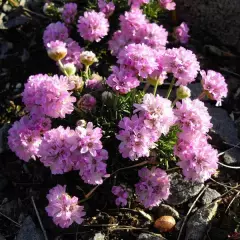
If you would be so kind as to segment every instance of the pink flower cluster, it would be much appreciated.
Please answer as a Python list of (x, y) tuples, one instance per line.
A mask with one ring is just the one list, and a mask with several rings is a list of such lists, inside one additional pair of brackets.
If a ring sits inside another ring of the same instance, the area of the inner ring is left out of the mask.
[(20, 159), (25, 161), (28, 162), (31, 158), (35, 159), (40, 156), (39, 151), (39, 147), (42, 141), (42, 134), (47, 131), (51, 128), (51, 122), (49, 118), (39, 117), (35, 115), (31, 116), (32, 117), (25, 116), (20, 119), (20, 121), (16, 121), (10, 129), (9, 128), (8, 135), (9, 133), (8, 139), (8, 143), (11, 150), (16, 153), (16, 154)]
[(117, 206), (121, 206), (123, 207), (127, 205), (127, 200), (129, 195), (128, 192), (125, 187), (121, 186), (113, 186), (112, 189), (112, 193), (117, 197), (115, 201), (115, 202)]
[(47, 198), (49, 202), (48, 206), (45, 208), (48, 214), (48, 216), (52, 217), (55, 224), (60, 226), (62, 228), (68, 228), (74, 221), (78, 224), (82, 223), (84, 219), (82, 218), (85, 216), (84, 207), (79, 205), (78, 204), (78, 198), (74, 196), (74, 197), (69, 196), (66, 192), (66, 186), (57, 185), (48, 192)]
[(177, 80), (176, 84), (177, 86), (181, 85), (185, 86), (190, 83), (194, 81), (200, 69), (200, 66), (195, 54), (193, 52), (182, 47), (178, 48), (167, 49), (164, 55), (163, 54), (162, 60), (164, 63), (164, 68), (165, 66), (167, 72), (173, 73), (174, 76)]
[(227, 85), (225, 81), (225, 78), (219, 73), (212, 70), (208, 70), (207, 72), (203, 71), (200, 72), (202, 76), (202, 85), (207, 94), (210, 99), (218, 101), (217, 102), (216, 106), (221, 106), (222, 98), (228, 97), (227, 96), (228, 90)]
[(62, 14), (62, 18), (66, 24), (70, 24), (74, 23), (77, 13), (77, 4), (75, 3), (66, 3), (63, 8)]
[(64, 64), (71, 63), (75, 65), (78, 69), (81, 69), (82, 67), (82, 65), (80, 61), (80, 55), (83, 51), (83, 50), (79, 45), (77, 42), (70, 38), (69, 37), (66, 41), (67, 54), (65, 58), (62, 59), (62, 63)]
[(170, 182), (167, 173), (159, 168), (153, 167), (150, 171), (147, 167), (143, 167), (138, 173), (140, 179), (139, 183), (135, 184), (135, 191), (137, 196), (137, 200), (142, 204), (143, 204), (145, 208), (151, 208), (159, 205), (162, 201), (167, 199), (170, 193), (169, 188), (170, 190)]
[(85, 12), (83, 17), (81, 15), (78, 21), (78, 31), (83, 39), (86, 40), (93, 42), (94, 41), (99, 42), (102, 38), (108, 34), (109, 27), (109, 23), (104, 13), (100, 12), (91, 11), (89, 12)]
[(115, 9), (115, 6), (113, 2), (109, 2), (108, 4), (105, 0), (98, 0), (98, 6), (101, 12), (105, 14), (106, 17), (110, 17), (113, 13)]
[(152, 94), (145, 94), (142, 104), (134, 104), (136, 110), (133, 112), (139, 112), (139, 116), (134, 114), (131, 118), (125, 117), (119, 122), (119, 126), (121, 129), (117, 137), (121, 142), (119, 146), (119, 150), (124, 158), (130, 158), (132, 161), (141, 157), (149, 157), (150, 150), (155, 147), (155, 143), (159, 138), (163, 134), (167, 134), (171, 126), (175, 123), (175, 119), (171, 105), (171, 101), (163, 98), (158, 95), (156, 97)]
[(178, 102), (176, 104), (175, 115), (177, 116), (179, 125), (182, 131), (179, 135), (178, 141), (175, 147), (174, 151), (175, 155), (180, 158), (178, 165), (183, 169), (183, 173), (186, 179), (194, 181), (202, 182), (210, 178), (212, 174), (217, 170), (218, 164), (217, 165), (218, 160), (217, 151), (208, 144), (206, 135), (209, 130), (212, 126), (210, 120), (211, 118), (203, 102), (202, 102), (197, 99), (193, 100), (187, 99), (183, 99), (182, 103)]
[(118, 55), (119, 51), (125, 46), (129, 44), (139, 44), (143, 43), (156, 50), (161, 50), (165, 49), (165, 46), (167, 42), (168, 33), (163, 27), (158, 25), (154, 23), (149, 23), (145, 15), (143, 14), (141, 9), (137, 8), (132, 8), (129, 12), (125, 12), (125, 14), (120, 16), (120, 25), (121, 29), (113, 34), (112, 38), (109, 42), (109, 48), (112, 52), (113, 55)]
[(142, 5), (144, 4), (148, 4), (149, 2), (149, 0), (128, 0), (128, 4), (132, 6), (134, 8), (138, 8)]
[(163, 8), (171, 11), (171, 10), (175, 10), (176, 6), (176, 3), (172, 0), (159, 0), (160, 6), (163, 7)]
[(25, 85), (24, 92), (22, 93), (23, 99), (24, 104), (26, 105), (26, 109), (33, 114), (44, 115), (55, 118), (65, 118), (66, 114), (70, 114), (74, 109), (73, 104), (76, 100), (76, 98), (72, 96), (70, 91), (75, 87), (71, 82), (70, 84), (67, 77), (55, 75), (51, 77), (45, 74), (39, 74), (35, 75), (29, 77), (28, 81)]
[(133, 89), (139, 86), (140, 82), (137, 77), (135, 77), (134, 73), (128, 69), (123, 67), (119, 68), (115, 66), (112, 69), (113, 73), (109, 76), (106, 82), (107, 84), (117, 92), (118, 92), (121, 94), (125, 94), (129, 92)]
[(117, 62), (127, 68), (129, 68), (135, 72), (139, 76), (145, 78), (149, 75), (155, 70), (157, 70), (158, 64), (157, 64), (154, 52), (150, 47), (144, 44), (137, 44), (133, 43), (128, 45), (119, 53)]
[(69, 128), (65, 129), (61, 126), (55, 129), (45, 132), (39, 149), (39, 153), (41, 156), (40, 160), (45, 166), (50, 167), (52, 174), (62, 174), (69, 171), (74, 170), (80, 170), (79, 174), (86, 183), (91, 184), (102, 184), (102, 179), (106, 174), (106, 164), (104, 161), (108, 159), (108, 154), (106, 150), (102, 149), (102, 144), (100, 140), (102, 133), (100, 128), (93, 128), (93, 124), (89, 122), (86, 127), (78, 126), (74, 131)]
[(181, 24), (181, 25), (176, 28), (174, 32), (175, 36), (180, 42), (180, 43), (184, 44), (188, 43), (189, 37), (190, 37), (188, 33), (189, 32), (189, 28), (187, 24), (184, 22), (182, 23)]
[(54, 23), (52, 23), (48, 25), (44, 32), (43, 37), (43, 39), (45, 47), (47, 46), (47, 44), (53, 41), (59, 40), (60, 41), (65, 42), (69, 36), (68, 30), (64, 23), (58, 22)]

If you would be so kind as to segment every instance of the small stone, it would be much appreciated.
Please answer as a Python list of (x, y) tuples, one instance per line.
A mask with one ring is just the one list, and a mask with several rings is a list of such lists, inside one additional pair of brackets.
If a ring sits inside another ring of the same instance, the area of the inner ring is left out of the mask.
[(105, 240), (105, 235), (100, 232), (99, 232), (95, 234), (93, 238), (93, 240)]
[(29, 215), (24, 221), (20, 229), (16, 238), (16, 240), (43, 240), (44, 238), (42, 234), (40, 229), (37, 228), (32, 219)]
[(200, 240), (204, 239), (204, 236), (206, 232), (211, 221), (215, 215), (217, 211), (218, 207), (218, 203), (216, 202), (214, 203), (213, 203), (207, 207), (200, 208), (197, 212), (195, 212), (193, 216), (190, 218), (187, 224), (185, 240)]
[(165, 240), (167, 239), (163, 237), (158, 234), (158, 236), (150, 234), (145, 233), (141, 233), (137, 238), (137, 240)]
[(185, 181), (182, 176), (178, 173), (174, 173), (169, 175), (171, 184), (170, 191), (171, 193), (169, 197), (166, 202), (171, 205), (178, 205), (188, 201), (190, 199), (198, 194), (204, 186), (204, 184), (200, 183), (193, 183), (189, 181)]
[(230, 150), (226, 151), (223, 157), (224, 158), (224, 162), (227, 164), (233, 164), (240, 163), (240, 149), (238, 148), (231, 148), (233, 149), (228, 149)]
[(227, 111), (221, 108), (214, 107), (209, 104), (205, 104), (208, 108), (209, 114), (210, 114), (212, 118), (211, 121), (213, 125), (213, 127), (211, 130), (211, 134), (217, 135), (220, 139), (219, 140), (230, 144), (234, 144), (235, 145), (239, 143), (238, 132), (234, 123), (228, 114)]
[(201, 200), (204, 205), (210, 204), (212, 201), (221, 196), (221, 194), (215, 190), (210, 188), (208, 188), (205, 192)]
[(21, 83), (17, 83), (16, 85), (16, 89), (20, 89), (22, 85)]
[(175, 209), (170, 206), (165, 204), (161, 204), (161, 205), (157, 207), (154, 209), (156, 212), (156, 214), (158, 218), (162, 216), (166, 216), (168, 215), (173, 217), (177, 219), (181, 218), (180, 217), (179, 214)]

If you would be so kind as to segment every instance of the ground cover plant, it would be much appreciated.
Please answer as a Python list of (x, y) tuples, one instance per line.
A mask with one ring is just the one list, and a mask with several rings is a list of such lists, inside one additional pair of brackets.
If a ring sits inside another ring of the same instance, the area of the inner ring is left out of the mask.
[[(143, 209), (142, 213), (152, 224), (153, 218), (147, 212), (167, 201), (171, 194), (172, 179), (169, 174), (180, 173), (187, 182), (202, 184), (218, 173), (219, 153), (209, 142), (209, 132), (212, 128), (211, 117), (204, 102), (208, 98), (217, 106), (221, 106), (228, 93), (228, 88), (223, 74), (210, 69), (202, 69), (195, 52), (186, 48), (190, 37), (188, 24), (183, 22), (176, 27), (165, 27), (158, 22), (159, 15), (170, 11), (170, 20), (176, 22), (175, 2), (170, 0), (151, 1), (141, 0), (107, 2), (100, 0), (96, 3), (89, 3), (84, 11), (76, 2), (67, 2), (60, 8), (55, 4), (47, 1), (42, 11), (53, 21), (47, 25), (42, 34), (42, 40), (46, 53), (45, 57), (52, 60), (54, 68), (51, 72), (42, 72), (29, 76), (24, 86), (21, 96), (24, 107), (22, 117), (14, 122), (8, 132), (8, 145), (18, 158), (36, 169), (46, 170), (47, 179), (54, 179), (55, 184), (46, 185), (44, 200), (46, 214), (59, 229), (94, 225), (94, 217), (99, 207), (130, 209), (139, 208)], [(188, 85), (200, 79), (202, 92), (192, 100)], [(162, 227), (162, 223), (156, 228), (163, 232), (169, 232), (175, 227), (175, 223), (168, 228)], [(124, 226), (133, 223), (133, 219)]]

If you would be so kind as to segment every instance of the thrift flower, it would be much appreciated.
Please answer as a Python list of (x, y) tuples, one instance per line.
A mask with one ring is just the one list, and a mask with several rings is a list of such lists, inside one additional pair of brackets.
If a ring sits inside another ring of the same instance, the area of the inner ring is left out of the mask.
[(221, 106), (222, 99), (227, 97), (228, 89), (227, 90), (227, 85), (225, 81), (225, 78), (219, 73), (212, 70), (208, 70), (207, 72), (203, 71), (200, 72), (202, 76), (202, 85), (207, 94), (207, 95), (210, 99), (218, 101), (217, 102), (216, 106)]
[(85, 112), (90, 111), (94, 110), (93, 109), (96, 105), (96, 100), (93, 96), (89, 94), (86, 94), (82, 96), (77, 103), (78, 108), (83, 111)]
[(62, 14), (62, 18), (66, 24), (70, 24), (74, 23), (77, 13), (77, 4), (75, 3), (66, 3), (63, 8)]
[(125, 188), (121, 186), (113, 186), (112, 189), (112, 193), (117, 197), (115, 201), (115, 202), (117, 206), (121, 206), (123, 207), (127, 205), (127, 200), (129, 195)]
[(80, 55), (80, 59), (81, 63), (85, 65), (85, 66), (89, 66), (96, 62), (98, 62), (98, 59), (97, 59), (95, 54), (91, 51), (83, 51)]
[(26, 105), (26, 109), (33, 114), (46, 115), (53, 118), (65, 118), (66, 114), (70, 114), (74, 109), (73, 104), (76, 100), (76, 98), (71, 96), (71, 92), (68, 92), (68, 90), (72, 90), (75, 86), (69, 82), (67, 77), (55, 75), (51, 77), (45, 74), (39, 74), (30, 76), (25, 86), (24, 90), (22, 94), (24, 104)]
[(113, 2), (109, 2), (108, 4), (105, 0), (98, 0), (98, 6), (100, 10), (100, 11), (106, 15), (106, 17), (110, 17), (113, 13), (115, 9), (115, 6)]
[(59, 40), (60, 41), (65, 42), (69, 36), (67, 27), (62, 23), (60, 22), (55, 22), (57, 23), (52, 23), (48, 25), (44, 32), (43, 37), (43, 39), (45, 47), (47, 47), (47, 44), (53, 41)]
[(138, 171), (138, 176), (139, 174), (140, 179), (139, 183), (135, 184), (135, 191), (137, 196), (137, 200), (146, 208), (151, 208), (159, 205), (162, 201), (167, 199), (170, 193), (169, 191), (170, 187), (170, 182), (167, 173), (159, 168), (154, 167), (149, 170), (146, 166)]
[(55, 41), (51, 41), (51, 42), (47, 44), (47, 51), (48, 55), (52, 60), (57, 61), (58, 61), (64, 58), (67, 54), (67, 52), (66, 43), (65, 43), (57, 40)]
[(83, 221), (83, 217), (85, 216), (84, 207), (79, 205), (78, 204), (78, 198), (74, 196), (75, 197), (70, 197), (66, 192), (66, 184), (65, 186), (57, 185), (48, 192), (47, 198), (49, 202), (48, 206), (45, 208), (48, 214), (48, 216), (52, 217), (55, 224), (60, 226), (62, 228), (67, 228), (74, 222), (78, 223), (76, 224), (81, 224)]
[(102, 38), (108, 34), (109, 26), (108, 20), (106, 18), (104, 13), (100, 12), (98, 13), (94, 11), (89, 11), (91, 12), (85, 12), (83, 17), (81, 15), (78, 21), (78, 31), (83, 39), (86, 40), (93, 42), (94, 41), (99, 42)]
[(144, 4), (148, 4), (149, 2), (149, 0), (128, 0), (128, 5), (130, 5), (134, 8), (138, 8), (142, 5)]
[(163, 7), (163, 8), (171, 11), (171, 10), (175, 10), (176, 6), (176, 3), (172, 0), (159, 0), (160, 6)]
[(115, 66), (112, 68), (113, 72), (108, 78), (106, 82), (109, 86), (113, 88), (113, 89), (121, 94), (125, 94), (129, 92), (133, 89), (137, 87), (140, 83), (137, 77), (134, 76), (133, 72), (129, 71), (128, 69), (124, 68), (123, 67), (119, 69), (119, 68)]
[(188, 43), (189, 38), (190, 36), (188, 34), (189, 30), (188, 26), (184, 21), (182, 24), (175, 29), (174, 33), (176, 37), (180, 42), (180, 43), (184, 44)]

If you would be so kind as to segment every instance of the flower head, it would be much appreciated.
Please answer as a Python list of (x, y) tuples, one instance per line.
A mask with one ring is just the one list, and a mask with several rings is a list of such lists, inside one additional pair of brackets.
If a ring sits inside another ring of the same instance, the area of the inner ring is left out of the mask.
[(176, 93), (177, 97), (177, 99), (180, 99), (178, 100), (188, 98), (191, 96), (191, 91), (188, 87), (180, 85), (177, 89)]
[(148, 4), (149, 2), (149, 0), (128, 0), (128, 4), (132, 6), (132, 8), (138, 8), (142, 5), (144, 4)]
[(100, 12), (98, 13), (94, 11), (89, 11), (91, 12), (85, 12), (83, 17), (81, 15), (78, 21), (78, 31), (83, 39), (86, 40), (93, 42), (94, 41), (99, 42), (102, 38), (108, 34), (109, 26), (108, 20), (106, 18), (104, 13)]
[(156, 61), (155, 52), (148, 46), (144, 44), (133, 44), (135, 43), (127, 45), (119, 54), (118, 57), (118, 63), (122, 65), (124, 65), (129, 68), (136, 72), (137, 75), (144, 78), (148, 77), (154, 70), (157, 70), (158, 66), (157, 62)]
[(66, 43), (62, 42), (58, 40), (54, 41), (52, 41), (47, 44), (47, 52), (49, 57), (55, 61), (57, 61), (63, 59), (67, 54), (67, 52)]
[(88, 111), (92, 111), (96, 104), (96, 100), (95, 97), (94, 97), (90, 94), (86, 94), (82, 96), (77, 103), (78, 108), (83, 111), (87, 112)]
[(22, 93), (23, 99), (24, 104), (26, 105), (26, 109), (30, 111), (32, 115), (35, 114), (46, 115), (55, 118), (64, 118), (66, 114), (70, 114), (73, 110), (73, 103), (77, 100), (71, 96), (71, 92), (68, 92), (68, 90), (72, 90), (75, 86), (69, 82), (67, 77), (55, 75), (51, 77), (47, 75), (39, 74), (35, 75), (29, 77), (28, 81), (25, 85), (24, 92)]
[(212, 70), (208, 70), (207, 72), (203, 71), (200, 72), (202, 76), (202, 84), (205, 91), (206, 91), (209, 98), (217, 101), (217, 106), (220, 106), (223, 98), (227, 97), (228, 90), (227, 87), (227, 83), (226, 85), (225, 79), (221, 74)]
[(163, 7), (163, 8), (171, 11), (171, 10), (175, 10), (176, 6), (176, 3), (172, 0), (159, 0), (160, 6)]
[(105, 14), (107, 18), (108, 17), (111, 16), (113, 13), (115, 9), (115, 6), (113, 2), (108, 2), (108, 3), (104, 0), (98, 0), (98, 6), (101, 12)]
[(8, 143), (11, 150), (16, 153), (17, 156), (22, 160), (28, 162), (31, 158), (35, 159), (40, 156), (39, 151), (39, 147), (42, 141), (42, 135), (43, 133), (51, 128), (51, 123), (50, 119), (41, 117), (35, 115), (31, 117), (25, 116), (20, 119), (20, 121), (16, 121), (10, 129), (9, 128), (8, 135), (9, 133), (8, 139)]
[(134, 76), (133, 72), (128, 70), (128, 69), (121, 67), (123, 68), (119, 68), (115, 66), (112, 68), (113, 72), (108, 78), (106, 82), (106, 83), (116, 91), (122, 94), (125, 94), (129, 92), (133, 89), (137, 87), (140, 83), (137, 77), (135, 76)]
[(169, 191), (170, 187), (170, 183), (169, 178), (166, 172), (158, 168), (153, 167), (153, 168), (149, 170), (149, 169), (145, 167), (141, 169), (140, 169), (138, 173), (140, 179), (139, 183), (135, 184), (135, 189), (137, 197), (137, 199), (140, 203), (144, 205), (145, 208), (151, 208), (155, 206), (158, 206), (162, 201), (167, 199), (170, 193)]
[(94, 90), (95, 88), (95, 90), (98, 89), (98, 90), (101, 89), (102, 89), (103, 85), (103, 78), (97, 74), (92, 74), (91, 79), (86, 80), (85, 84), (87, 88)]
[(91, 51), (83, 51), (80, 55), (80, 59), (81, 63), (85, 65), (85, 66), (89, 66), (96, 62), (98, 62), (98, 59), (96, 57), (95, 53), (94, 53)]
[(67, 41), (68, 36), (69, 36), (67, 27), (63, 24), (65, 23), (57, 22), (56, 23), (52, 23), (48, 25), (44, 32), (43, 37), (43, 39), (45, 47), (47, 46), (47, 44), (53, 41), (59, 40), (60, 41), (65, 42), (66, 39)]
[(47, 198), (49, 202), (48, 207), (47, 205), (46, 210), (48, 214), (48, 216), (53, 217), (53, 220), (55, 224), (60, 226), (62, 228), (67, 228), (74, 222), (78, 223), (76, 224), (81, 224), (83, 221), (83, 217), (85, 216), (84, 207), (79, 205), (78, 204), (78, 198), (74, 196), (74, 197), (69, 196), (66, 192), (66, 186), (57, 185), (48, 192)]
[(182, 24), (175, 29), (174, 33), (177, 39), (183, 44), (189, 43), (188, 42), (190, 36), (188, 34), (189, 30), (188, 26), (184, 21)]
[(63, 8), (62, 14), (62, 18), (66, 24), (69, 24), (74, 23), (77, 13), (77, 4), (75, 3), (66, 3)]
[(113, 186), (112, 189), (112, 193), (117, 197), (115, 201), (115, 202), (117, 206), (121, 206), (123, 207), (127, 205), (127, 200), (129, 195), (127, 189), (122, 186)]

